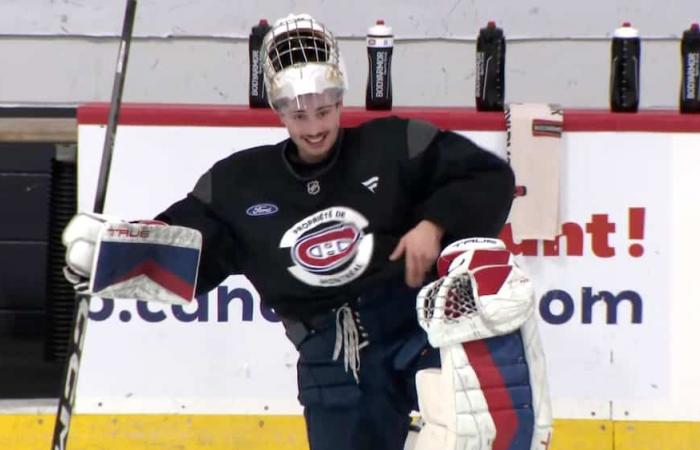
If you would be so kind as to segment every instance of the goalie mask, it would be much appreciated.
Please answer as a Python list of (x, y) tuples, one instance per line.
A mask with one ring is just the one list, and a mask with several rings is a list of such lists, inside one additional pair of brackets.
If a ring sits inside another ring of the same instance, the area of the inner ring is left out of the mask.
[(317, 94), (328, 97), (329, 103), (339, 102), (347, 87), (344, 66), (340, 57), (336, 40), (330, 30), (307, 14), (291, 15), (277, 21), (264, 38), (261, 53), (265, 83), (270, 104), (276, 111), (291, 106), (304, 110), (304, 95)]

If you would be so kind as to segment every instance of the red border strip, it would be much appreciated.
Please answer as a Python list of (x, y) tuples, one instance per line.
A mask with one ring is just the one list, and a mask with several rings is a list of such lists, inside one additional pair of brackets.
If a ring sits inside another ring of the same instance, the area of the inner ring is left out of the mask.
[[(281, 126), (275, 114), (270, 109), (251, 109), (245, 106), (181, 104), (158, 104), (133, 103), (121, 105), (120, 124), (130, 125), (219, 126), (260, 127)], [(604, 110), (565, 109), (563, 128), (566, 132), (603, 131), (632, 132), (700, 132), (700, 114), (682, 114), (673, 110), (645, 110), (635, 113), (614, 113)], [(478, 112), (471, 108), (443, 107), (398, 107), (390, 111), (368, 111), (360, 107), (344, 107), (342, 126), (355, 126), (370, 119), (392, 115), (428, 120), (441, 128), (461, 130), (488, 131), (505, 131), (505, 122), (502, 112)], [(90, 103), (78, 106), (77, 119), (80, 124), (106, 124), (109, 107), (109, 103)]]

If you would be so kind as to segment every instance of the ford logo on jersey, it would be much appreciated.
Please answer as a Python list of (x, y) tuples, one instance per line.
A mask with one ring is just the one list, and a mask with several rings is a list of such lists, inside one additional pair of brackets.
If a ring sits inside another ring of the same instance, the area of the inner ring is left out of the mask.
[(276, 205), (269, 203), (260, 203), (262, 204), (257, 204), (250, 207), (246, 210), (247, 215), (252, 216), (259, 216), (275, 214), (280, 209)]
[(342, 223), (334, 226), (324, 228), (301, 238), (293, 248), (293, 258), (306, 269), (313, 272), (326, 272), (341, 266), (353, 258), (357, 249), (357, 244), (363, 233), (353, 224)]

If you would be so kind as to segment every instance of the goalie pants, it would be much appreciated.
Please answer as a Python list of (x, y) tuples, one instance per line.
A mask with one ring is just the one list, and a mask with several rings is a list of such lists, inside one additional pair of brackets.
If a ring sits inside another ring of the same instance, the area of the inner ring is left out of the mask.
[(349, 304), (359, 330), (366, 332), (369, 343), (359, 351), (359, 368), (356, 380), (351, 367), (346, 368), (344, 354), (353, 351), (344, 345), (337, 360), (333, 358), (338, 338), (348, 325), (339, 320), (338, 309), (303, 322), (283, 320), (288, 336), (299, 351), (298, 374), (299, 401), (303, 405), (310, 450), (402, 450), (407, 436), (411, 410), (418, 410), (415, 383), (415, 371), (428, 367), (439, 367), (439, 351), (430, 347), (424, 332), (417, 324), (415, 309), (416, 290), (406, 288), (402, 280), (371, 291)]

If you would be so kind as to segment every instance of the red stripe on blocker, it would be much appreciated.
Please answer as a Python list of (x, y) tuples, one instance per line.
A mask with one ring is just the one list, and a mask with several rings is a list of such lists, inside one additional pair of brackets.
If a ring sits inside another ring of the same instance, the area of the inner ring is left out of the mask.
[(467, 342), (462, 344), (469, 361), (477, 376), (488, 407), (489, 413), (493, 420), (496, 428), (496, 436), (491, 450), (508, 450), (517, 433), (519, 423), (519, 419), (516, 412), (499, 368), (492, 359), (490, 350), (484, 340)]
[(187, 301), (191, 301), (193, 297), (195, 287), (175, 274), (165, 269), (155, 262), (151, 260), (147, 260), (132, 269), (117, 280), (113, 284), (126, 281), (133, 278), (143, 275), (149, 278), (149, 279)]

